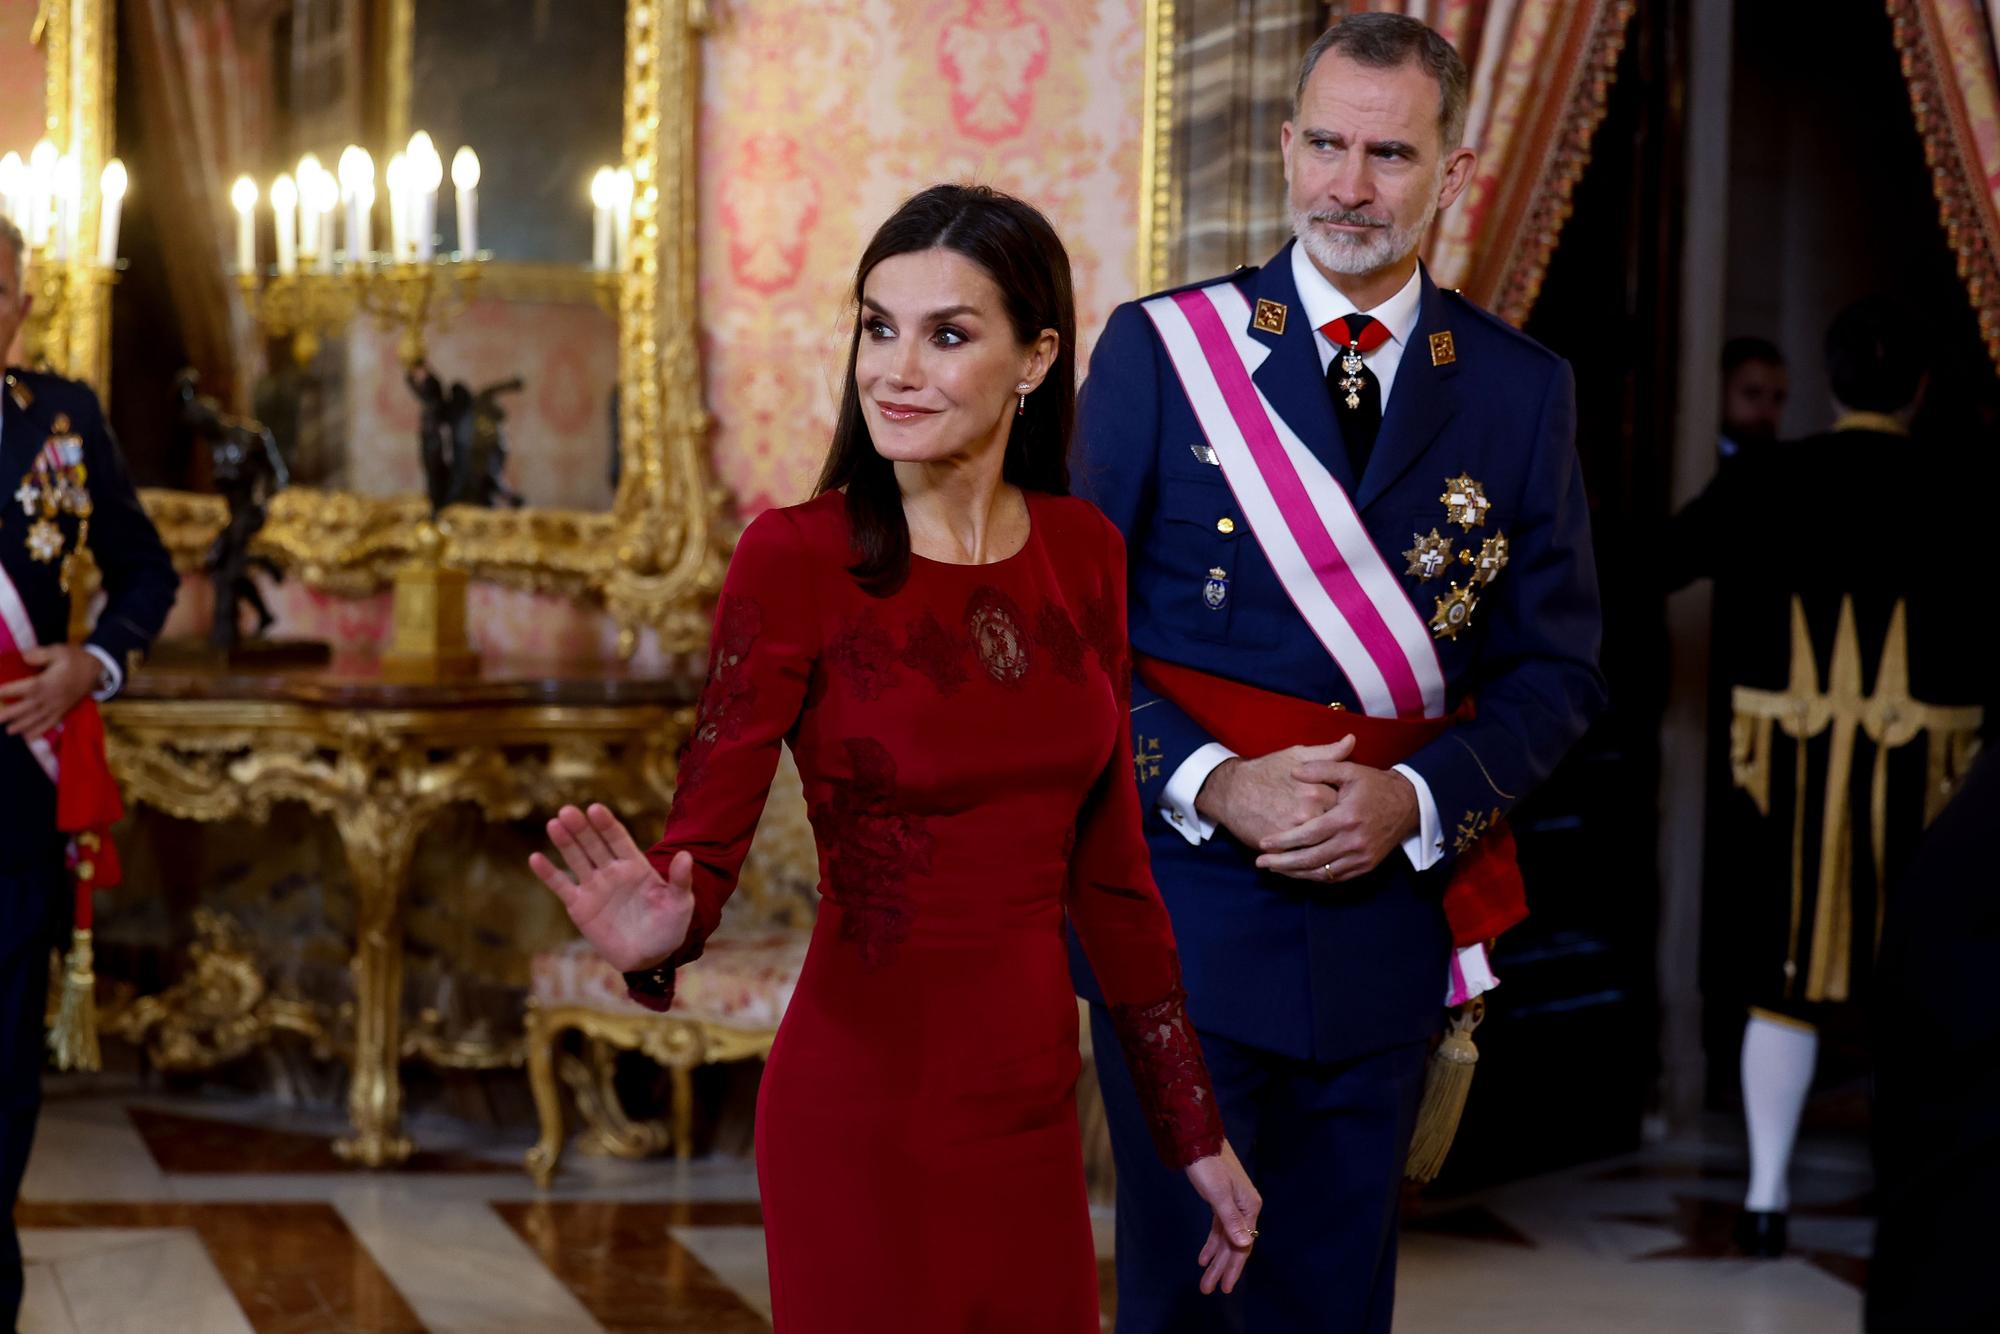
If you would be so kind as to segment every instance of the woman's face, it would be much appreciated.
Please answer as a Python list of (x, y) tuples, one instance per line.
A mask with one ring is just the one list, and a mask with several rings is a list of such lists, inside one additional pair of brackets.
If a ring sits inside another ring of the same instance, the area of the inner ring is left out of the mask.
[(989, 447), (1003, 448), (1019, 394), (1036, 390), (1055, 358), (1057, 335), (1047, 329), (1028, 347), (1017, 342), (998, 285), (980, 265), (949, 249), (935, 248), (890, 257), (877, 264), (865, 278), (855, 372), (862, 411), (877, 453), (895, 462), (936, 462), (979, 455)]

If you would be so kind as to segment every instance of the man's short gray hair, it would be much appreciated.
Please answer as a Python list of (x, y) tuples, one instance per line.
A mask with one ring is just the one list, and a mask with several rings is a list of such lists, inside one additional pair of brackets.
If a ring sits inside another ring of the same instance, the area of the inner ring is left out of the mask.
[(27, 256), (27, 246), (25, 236), (12, 219), (0, 212), (0, 246), (9, 249), (13, 252), (17, 271), (24, 270)]
[(1441, 97), (1439, 124), (1442, 151), (1448, 154), (1462, 146), (1468, 113), (1470, 79), (1465, 64), (1455, 47), (1434, 29), (1406, 15), (1383, 12), (1364, 12), (1345, 16), (1322, 33), (1304, 55), (1295, 91), (1294, 118), (1298, 116), (1309, 79), (1320, 58), (1330, 50), (1369, 68), (1392, 69), (1414, 62), (1439, 85)]

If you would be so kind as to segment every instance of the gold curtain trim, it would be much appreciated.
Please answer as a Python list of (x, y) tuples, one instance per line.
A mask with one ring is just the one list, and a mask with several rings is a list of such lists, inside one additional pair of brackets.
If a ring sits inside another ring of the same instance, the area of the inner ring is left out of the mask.
[(1983, 214), (1973, 188), (1986, 177), (1978, 165), (1970, 130), (1963, 120), (1963, 110), (1949, 80), (1940, 74), (1939, 35), (1929, 20), (1923, 0), (1886, 0), (1895, 44), (1910, 94), (1914, 120), (1923, 143), (1942, 226), (1977, 318), (1985, 347), (1996, 368), (2000, 368), (2000, 242), (1992, 235), (1990, 215)]
[(1608, 95), (1636, 6), (1636, 0), (1611, 0), (1600, 7), (1566, 99), (1560, 126), (1534, 176), (1525, 179), (1532, 201), (1520, 227), (1511, 231), (1514, 239), (1509, 257), (1497, 268), (1474, 259), (1473, 271), (1498, 272), (1489, 308), (1510, 324), (1523, 325), (1540, 294), (1550, 258), (1573, 208), (1574, 189), (1591, 159), (1591, 144), (1608, 108)]

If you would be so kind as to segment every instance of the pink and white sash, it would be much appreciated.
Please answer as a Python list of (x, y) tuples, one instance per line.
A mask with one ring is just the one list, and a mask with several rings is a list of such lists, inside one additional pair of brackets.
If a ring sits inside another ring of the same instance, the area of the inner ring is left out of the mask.
[[(4, 567), (0, 565), (0, 654), (24, 651), (38, 646), (38, 640), (25, 604)], [(61, 734), (61, 724), (42, 736), (25, 738), (31, 753), (52, 783), (58, 780), (60, 769), (57, 747)]]
[(1361, 521), (1346, 491), (1275, 410), (1251, 378), (1271, 350), (1248, 333), (1252, 311), (1236, 284), (1227, 281), (1144, 301), (1193, 410), (1254, 535), (1301, 615), (1354, 688), (1364, 713), (1377, 717), (1442, 717), (1446, 710), (1445, 680), (1428, 627)]

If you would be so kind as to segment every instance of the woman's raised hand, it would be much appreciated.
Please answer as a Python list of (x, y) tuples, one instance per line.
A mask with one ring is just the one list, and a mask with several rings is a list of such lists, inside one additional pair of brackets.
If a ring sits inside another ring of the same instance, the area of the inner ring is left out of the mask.
[(546, 828), (571, 874), (565, 874), (539, 851), (529, 858), (531, 870), (561, 899), (578, 930), (614, 968), (626, 973), (652, 967), (672, 954), (685, 940), (693, 912), (692, 857), (685, 850), (676, 854), (664, 879), (618, 819), (604, 804), (592, 804), (587, 812), (566, 804)]
[(1220, 1153), (1198, 1160), (1185, 1169), (1191, 1183), (1213, 1212), (1211, 1231), (1196, 1260), (1205, 1270), (1199, 1287), (1203, 1293), (1232, 1292), (1240, 1277), (1257, 1235), (1257, 1221), (1263, 1201), (1228, 1142), (1224, 1140)]

